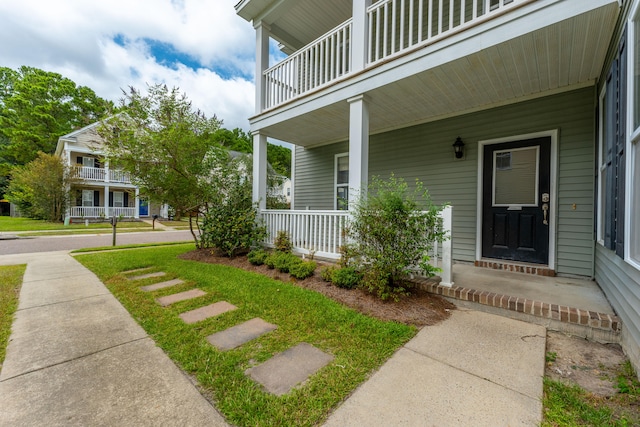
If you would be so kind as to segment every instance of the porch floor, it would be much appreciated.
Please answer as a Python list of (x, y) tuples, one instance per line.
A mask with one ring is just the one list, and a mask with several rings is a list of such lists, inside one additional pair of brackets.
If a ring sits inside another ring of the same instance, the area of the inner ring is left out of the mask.
[(549, 277), (497, 270), (465, 264), (453, 264), (453, 287), (439, 286), (439, 278), (425, 279), (416, 279), (422, 288), (451, 300), (457, 305), (463, 306), (543, 325), (550, 329), (605, 342), (619, 342), (621, 324), (603, 293), (595, 281), (584, 279), (561, 277)]

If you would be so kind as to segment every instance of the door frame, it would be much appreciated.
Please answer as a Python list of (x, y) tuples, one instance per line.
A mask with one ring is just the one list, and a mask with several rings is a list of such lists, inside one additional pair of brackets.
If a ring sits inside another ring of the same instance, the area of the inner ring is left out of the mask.
[(557, 199), (558, 195), (557, 186), (558, 156), (558, 129), (551, 130), (478, 141), (477, 194), (476, 235), (476, 261), (483, 260), (482, 254), (483, 204), (483, 183), (484, 146), (544, 137), (550, 137), (551, 141), (550, 154), (550, 196), (549, 237), (548, 268), (555, 270), (557, 237), (556, 230), (556, 226), (558, 215), (558, 206)]

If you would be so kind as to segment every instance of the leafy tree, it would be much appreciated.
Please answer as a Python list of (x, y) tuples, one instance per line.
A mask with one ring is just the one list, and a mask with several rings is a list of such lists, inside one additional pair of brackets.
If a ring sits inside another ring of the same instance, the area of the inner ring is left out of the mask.
[(395, 298), (406, 291), (405, 280), (416, 268), (429, 277), (437, 270), (429, 262), (428, 252), (431, 248), (434, 241), (442, 241), (445, 237), (439, 225), (438, 217), (441, 207), (432, 204), (427, 191), (418, 180), (412, 192), (403, 178), (396, 178), (393, 174), (386, 182), (374, 176), (367, 192), (356, 199), (348, 229), (353, 247), (349, 248), (349, 257), (355, 256), (358, 271), (365, 272), (361, 284), (371, 292), (375, 292), (382, 299)]
[(89, 88), (76, 85), (73, 81), (58, 74), (22, 65), (17, 71), (4, 67), (0, 67), (0, 133), (4, 138), (0, 147), (0, 161), (6, 165), (23, 165), (36, 158), (38, 152), (53, 153), (59, 137), (73, 130), (90, 124), (103, 117), (112, 103), (101, 99)]
[(214, 116), (208, 119), (200, 110), (195, 110), (185, 94), (180, 93), (178, 88), (169, 89), (166, 85), (157, 84), (148, 87), (146, 95), (132, 87), (125, 94), (120, 103), (122, 112), (105, 121), (98, 129), (107, 156), (115, 165), (131, 173), (133, 182), (140, 187), (140, 194), (156, 202), (167, 203), (176, 210), (177, 216), (189, 215), (191, 232), (198, 247), (200, 242), (194, 227), (199, 228), (198, 215), (208, 212), (209, 208), (220, 199), (219, 191), (225, 188), (223, 178), (229, 162), (229, 153), (214, 141), (213, 135), (219, 130), (221, 122)]
[(214, 133), (213, 138), (216, 143), (231, 150), (243, 153), (252, 153), (252, 144), (251, 137), (240, 128), (236, 128), (232, 130), (222, 128)]
[(56, 156), (40, 152), (36, 159), (24, 166), (15, 168), (7, 192), (7, 197), (11, 202), (16, 204), (22, 214), (33, 218), (51, 221), (60, 221), (65, 213), (69, 198), (69, 188), (75, 180), (73, 170), (63, 163), (62, 159)]
[(273, 168), (279, 175), (291, 178), (291, 150), (286, 147), (269, 143), (267, 147), (267, 160)]

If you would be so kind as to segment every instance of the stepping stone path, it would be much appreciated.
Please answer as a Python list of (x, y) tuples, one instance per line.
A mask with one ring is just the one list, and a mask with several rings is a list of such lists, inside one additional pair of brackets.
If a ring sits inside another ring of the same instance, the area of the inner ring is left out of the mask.
[(153, 267), (142, 267), (144, 268), (140, 268), (124, 271), (123, 270), (122, 274), (129, 274), (144, 271), (151, 269)]
[(278, 396), (288, 393), (292, 388), (306, 380), (310, 376), (329, 363), (334, 359), (334, 356), (327, 354), (307, 343), (302, 343), (275, 356), (258, 366), (248, 369), (244, 373), (250, 376), (253, 380), (261, 384), (270, 392)]
[(205, 295), (207, 293), (199, 289), (193, 289), (188, 291), (177, 293), (155, 299), (162, 306), (167, 306), (172, 304), (178, 302), (191, 299)]
[(229, 350), (235, 348), (276, 329), (278, 327), (259, 318), (255, 318), (217, 333), (211, 335), (207, 337), (208, 342), (217, 348), (222, 351)]
[[(244, 373), (260, 384), (269, 392), (279, 396), (287, 393), (310, 377), (333, 360), (334, 356), (326, 353), (307, 343), (302, 343), (274, 356), (260, 365), (247, 369)], [(206, 337), (208, 342), (221, 351), (233, 349), (276, 329), (277, 325), (271, 324), (259, 318), (255, 318)], [(237, 307), (225, 301), (222, 301), (182, 313), (178, 316), (187, 324), (192, 324), (237, 309)], [(191, 299), (206, 295), (207, 293), (197, 288), (191, 290), (156, 298), (157, 303), (165, 307), (174, 303)], [(180, 279), (175, 279), (141, 287), (140, 289), (147, 292), (174, 286), (185, 282)], [(166, 272), (154, 272), (127, 278), (131, 281), (164, 276)], [(144, 269), (128, 271), (124, 273), (133, 273)]]
[(154, 273), (149, 273), (141, 275), (130, 277), (127, 279), (131, 281), (137, 280), (140, 280), (149, 278), (153, 278), (165, 276), (167, 274), (164, 272), (152, 272)]
[(183, 280), (179, 279), (174, 279), (168, 281), (156, 283), (156, 284), (144, 286), (140, 287), (141, 290), (147, 292), (153, 291), (173, 286), (180, 284), (185, 283)]
[(237, 307), (225, 301), (216, 302), (216, 303), (186, 312), (179, 315), (179, 316), (185, 323), (189, 324), (198, 322), (204, 320), (208, 318), (217, 316), (226, 312), (231, 311), (237, 309)]

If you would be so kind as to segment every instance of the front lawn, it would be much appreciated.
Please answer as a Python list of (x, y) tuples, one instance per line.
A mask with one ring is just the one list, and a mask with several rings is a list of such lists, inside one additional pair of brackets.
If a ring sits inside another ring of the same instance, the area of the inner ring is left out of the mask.
[[(66, 226), (61, 222), (51, 222), (26, 218), (20, 218), (0, 216), (0, 232), (42, 231), (53, 231), (60, 230), (64, 231), (73, 230), (98, 229), (110, 229), (111, 225), (107, 222), (97, 223), (91, 223), (87, 226), (84, 222), (79, 220)], [(133, 221), (129, 222), (118, 222), (118, 228), (130, 228), (151, 229), (151, 225), (143, 222)]]
[[(76, 256), (78, 260), (95, 272), (154, 340), (179, 366), (198, 380), (205, 394), (213, 398), (217, 407), (231, 424), (245, 426), (308, 426), (320, 424), (334, 408), (402, 345), (416, 334), (415, 327), (371, 318), (345, 307), (318, 293), (253, 273), (227, 266), (177, 259), (178, 255), (193, 249), (193, 244), (100, 253)], [(336, 357), (332, 362), (313, 376), (301, 387), (279, 397), (268, 393), (244, 374), (244, 370), (304, 341)], [(277, 325), (276, 330), (230, 351), (220, 352), (206, 341), (207, 336), (256, 317)], [(149, 293), (141, 292), (138, 286), (153, 283), (154, 278), (132, 283), (121, 272), (144, 267), (168, 273), (168, 278), (182, 278), (185, 284)], [(190, 325), (184, 323), (177, 315), (218, 301), (227, 301), (239, 309)], [(204, 296), (162, 308), (154, 298), (196, 288), (208, 293)]]
[(4, 361), (6, 353), (6, 349), (10, 335), (13, 316), (18, 306), (18, 298), (26, 265), (12, 265), (10, 266), (0, 266), (0, 369)]

